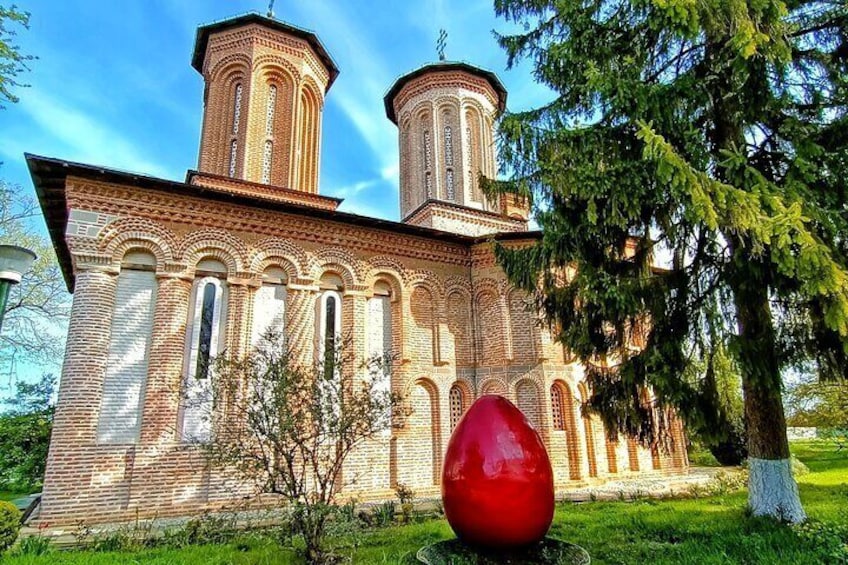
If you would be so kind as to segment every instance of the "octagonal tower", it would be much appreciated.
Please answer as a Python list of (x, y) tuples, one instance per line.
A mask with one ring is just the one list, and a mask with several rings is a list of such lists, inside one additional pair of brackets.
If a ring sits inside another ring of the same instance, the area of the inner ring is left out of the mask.
[(481, 192), (478, 180), (479, 172), (494, 179), (497, 170), (494, 136), (494, 121), (505, 108), (507, 93), (496, 74), (465, 63), (444, 61), (429, 64), (398, 79), (383, 99), (387, 115), (399, 128), (400, 178), (400, 214), (403, 222), (474, 236), (504, 231), (527, 230), (528, 210), (509, 197), (490, 202)]
[(325, 95), (339, 71), (316, 34), (271, 18), (251, 13), (198, 28), (192, 64), (203, 76), (206, 84), (204, 96), (204, 115), (198, 168), (201, 173), (288, 188), (313, 194), (317, 193), (321, 136), (321, 121)]

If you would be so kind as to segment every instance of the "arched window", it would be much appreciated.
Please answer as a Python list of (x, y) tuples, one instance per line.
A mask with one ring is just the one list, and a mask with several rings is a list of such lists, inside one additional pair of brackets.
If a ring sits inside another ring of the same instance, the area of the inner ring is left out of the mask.
[(266, 140), (264, 146), (262, 168), (262, 182), (266, 184), (270, 183), (271, 167), (272, 163), (273, 143), (271, 140)]
[(454, 169), (453, 171), (454, 162), (453, 139), (451, 126), (447, 125), (444, 129), (445, 167), (446, 165), (445, 178), (445, 187), (446, 199), (451, 201), (455, 200)]
[[(374, 285), (373, 296), (367, 301), (367, 322), (366, 331), (368, 359), (368, 366), (373, 383), (373, 392), (381, 397), (391, 392), (392, 332), (392, 291), (390, 285), (384, 281), (379, 281)], [(391, 408), (387, 407), (386, 412), (383, 416), (386, 422), (391, 422)], [(391, 435), (391, 428), (385, 430), (385, 436)]]
[(231, 144), (230, 145), (229, 176), (235, 177), (237, 168), (238, 150), (238, 142), (237, 137), (239, 133), (242, 101), (243, 95), (243, 88), (241, 83), (236, 84), (233, 100)]
[(565, 428), (564, 422), (563, 401), (563, 397), (561, 387), (555, 384), (551, 388), (551, 398), (552, 420), (553, 430), (564, 430)]
[(227, 289), (222, 277), (226, 277), (226, 266), (215, 260), (204, 260), (197, 265), (197, 272), (203, 276), (196, 280), (193, 286), (187, 331), (187, 343), (185, 375), (185, 393), (182, 420), (182, 440), (194, 440), (205, 441), (209, 439), (211, 431), (212, 388), (211, 381), (213, 377), (212, 364), (214, 357), (223, 351), (227, 310)]
[(570, 388), (563, 381), (557, 381), (551, 387), (552, 426), (554, 430), (560, 430), (565, 432), (564, 437), (568, 456), (569, 474), (570, 479), (575, 480), (579, 479), (581, 475), (581, 468), (579, 440), (575, 414), (574, 398)]
[(341, 296), (335, 290), (326, 290), (320, 295), (318, 304), (319, 326), (319, 361), (326, 378), (331, 378), (338, 374), (337, 359), (338, 349), (340, 345), (341, 325)]
[(453, 385), (450, 390), (449, 394), (450, 416), (450, 422), (451, 430), (455, 429), (463, 415), (465, 402), (462, 388), (458, 385)]
[(220, 283), (209, 281), (202, 286), (203, 291), (197, 293), (197, 303), (196, 307), (199, 311), (199, 324), (196, 359), (193, 373), (196, 379), (206, 379), (209, 375), (209, 369), (213, 340), (217, 341), (218, 336), (213, 330), (216, 313), (216, 305), (220, 304), (219, 292), (220, 288)]
[(391, 288), (386, 282), (380, 281), (375, 284), (373, 295), (368, 301), (368, 354), (374, 358), (389, 358), (392, 352), (392, 321)]
[(427, 199), (431, 198), (433, 194), (432, 177), (432, 164), (431, 141), (430, 130), (424, 130), (423, 137), (424, 150), (423, 157), (425, 176), (425, 198)]
[(483, 200), (478, 180), (478, 175), (481, 169), (481, 160), (480, 120), (478, 112), (474, 109), (469, 109), (466, 113), (466, 124), (465, 138), (467, 145), (466, 149), (467, 159), (465, 165), (468, 171), (468, 180), (470, 188), (467, 194), (470, 200), (481, 204)]
[(269, 267), (264, 271), (262, 286), (255, 291), (252, 338), (251, 343), (255, 346), (263, 342), (264, 337), (270, 341), (269, 345), (280, 346), (284, 345), (284, 337), (287, 293), (286, 284), (286, 273), (278, 267)]

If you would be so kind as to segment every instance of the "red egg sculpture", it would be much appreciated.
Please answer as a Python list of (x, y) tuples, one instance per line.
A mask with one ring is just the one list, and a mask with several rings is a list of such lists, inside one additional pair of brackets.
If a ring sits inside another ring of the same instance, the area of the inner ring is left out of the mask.
[(521, 411), (505, 398), (495, 395), (487, 395), (478, 399), (459, 422), (449, 441), (442, 474), (442, 498), (446, 518), (459, 539), (469, 544), (494, 548), (504, 548), (528, 545), (543, 539), (551, 524), (554, 511), (553, 473), (548, 455), (540, 437)]

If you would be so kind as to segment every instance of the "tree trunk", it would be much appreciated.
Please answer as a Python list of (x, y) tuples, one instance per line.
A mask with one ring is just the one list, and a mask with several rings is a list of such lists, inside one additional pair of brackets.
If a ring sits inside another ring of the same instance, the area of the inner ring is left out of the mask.
[(768, 285), (755, 275), (764, 271), (750, 257), (736, 258), (742, 265), (731, 283), (734, 292), (739, 328), (738, 353), (743, 382), (744, 405), (747, 424), (749, 453), (749, 508), (754, 516), (768, 516), (791, 523), (798, 523), (807, 519), (800, 501), (797, 485), (792, 475), (784, 411), (781, 399), (781, 375), (775, 347), (775, 337), (768, 297)]

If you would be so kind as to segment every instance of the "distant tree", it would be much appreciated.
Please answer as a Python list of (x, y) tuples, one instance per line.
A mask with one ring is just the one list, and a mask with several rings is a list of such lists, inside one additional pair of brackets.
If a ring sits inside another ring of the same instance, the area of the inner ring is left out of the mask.
[[(394, 419), (400, 415), (400, 397), (388, 390), (390, 357), (369, 359), (361, 371), (352, 371), (354, 359), (348, 353), (350, 340), (329, 349), (317, 367), (297, 365), (293, 360), (300, 358), (285, 347), (282, 336), (269, 332), (255, 349), (240, 359), (223, 354), (213, 361), (211, 396), (189, 393), (185, 400), (188, 406), (198, 401), (210, 409), (205, 414), (212, 430), (211, 438), (198, 442), (212, 465), (232, 475), (236, 484), (251, 487), (256, 495), (276, 497), (291, 514), (294, 533), (301, 536), (305, 543), (304, 558), (311, 564), (335, 563), (339, 559), (325, 546), (326, 525), (337, 513), (337, 496), (342, 487), (355, 483), (357, 477), (343, 471), (344, 464), (353, 450), (391, 428)], [(354, 372), (364, 374), (354, 378)]]
[(788, 416), (787, 420), (790, 426), (807, 427), (813, 427), (848, 431), (848, 381), (823, 382), (814, 375), (807, 374), (798, 382), (794, 383), (788, 387), (785, 394)]
[[(591, 405), (611, 428), (638, 435), (647, 442), (657, 437), (663, 425), (640, 401), (644, 387), (651, 388), (661, 406), (676, 406), (690, 425), (707, 429), (719, 414), (703, 372), (690, 371), (692, 363), (713, 363), (716, 348), (725, 344), (741, 374), (750, 463), (749, 502), (752, 513), (797, 522), (806, 519), (791, 472), (781, 393), (782, 369), (811, 360), (825, 378), (844, 378), (848, 364), (848, 218), (845, 207), (848, 171), (848, 5), (840, 0), (495, 0), (496, 13), (519, 24), (517, 33), (499, 38), (511, 65), (523, 57), (533, 62), (535, 79), (553, 90), (555, 98), (541, 108), (504, 115), (500, 125), (503, 162), (510, 180), (484, 183), (489, 198), (508, 192), (532, 200), (543, 235), (535, 247), (520, 250), (498, 247), (497, 256), (513, 284), (534, 293), (561, 341), (585, 363), (592, 392)], [(645, 348), (630, 348), (635, 320), (651, 321)], [(667, 249), (672, 259), (666, 272), (657, 275), (652, 267), (660, 249)], [(561, 276), (574, 267), (574, 277)]]
[(0, 108), (3, 108), (2, 101), (17, 103), (18, 97), (11, 91), (15, 87), (27, 86), (17, 81), (18, 75), (28, 69), (27, 63), (35, 58), (31, 55), (21, 54), (19, 47), (13, 42), (16, 35), (15, 25), (28, 29), (30, 14), (20, 10), (14, 4), (9, 7), (0, 6)]
[(70, 310), (70, 298), (52, 246), (48, 239), (38, 233), (32, 225), (32, 220), (42, 216), (38, 206), (32, 199), (20, 195), (20, 187), (11, 186), (0, 179), (0, 242), (22, 246), (34, 250), (38, 258), (29, 273), (25, 273), (20, 283), (13, 286), (7, 303), (5, 316), (0, 337), (0, 370), (14, 380), (20, 362), (54, 367), (61, 360), (67, 321)]
[[(50, 242), (36, 231), (31, 221), (42, 216), (37, 204), (33, 199), (22, 195), (21, 187), (0, 180), (0, 242), (22, 246), (34, 251), (39, 256), (30, 273), (25, 274), (21, 283), (13, 286), (6, 308), (3, 330), (0, 334), (0, 371), (13, 378), (16, 374), (17, 364), (22, 361), (37, 364), (55, 365), (61, 357), (64, 343), (64, 327), (69, 314), (70, 296), (67, 291)], [(14, 41), (16, 34), (15, 25), (28, 29), (30, 13), (19, 10), (14, 4), (9, 7), (0, 5), (0, 100), (15, 103), (19, 99), (10, 89), (25, 86), (17, 81), (18, 75), (28, 69), (27, 63), (35, 57), (22, 54)]]
[(0, 417), (0, 489), (20, 492), (37, 490), (41, 485), (43, 479), (53, 422), (55, 378), (51, 375), (44, 375), (38, 383), (17, 382), (14, 396), (6, 400), (5, 404), (8, 408)]

